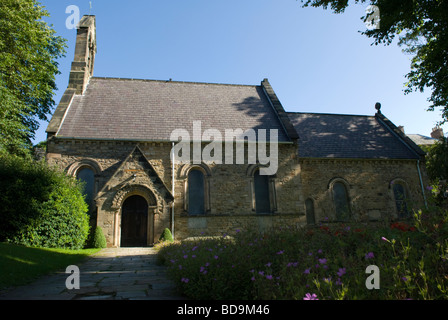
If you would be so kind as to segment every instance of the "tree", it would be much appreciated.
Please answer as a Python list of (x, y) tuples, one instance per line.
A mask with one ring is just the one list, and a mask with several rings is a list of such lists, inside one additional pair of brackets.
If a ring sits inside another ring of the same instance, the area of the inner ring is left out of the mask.
[(31, 145), (31, 140), (39, 126), (38, 120), (47, 120), (47, 116), (52, 110), (55, 103), (52, 97), (56, 89), (55, 76), (59, 74), (57, 59), (65, 55), (66, 40), (56, 35), (54, 30), (41, 19), (50, 15), (36, 0), (1, 0), (0, 5), (0, 153), (9, 153), (21, 155), (25, 154)]
[(431, 183), (431, 192), (436, 205), (443, 208), (448, 208), (448, 139), (445, 137), (441, 137), (435, 144), (423, 148), (426, 153), (426, 170)]
[[(382, 44), (389, 45), (396, 37), (400, 38), (398, 44), (405, 47), (404, 52), (413, 55), (409, 73), (405, 76), (409, 80), (405, 85), (405, 94), (417, 91), (423, 92), (427, 88), (432, 89), (432, 93), (428, 100), (430, 104), (427, 109), (432, 112), (437, 108), (442, 108), (442, 123), (448, 122), (448, 0), (355, 0), (354, 3), (367, 3), (378, 8), (380, 15), (380, 28), (368, 29), (361, 33), (373, 39), (375, 45)], [(315, 7), (331, 8), (334, 13), (343, 13), (349, 4), (347, 0), (301, 0), (304, 7), (310, 6)], [(365, 22), (372, 18), (372, 13), (362, 17)]]
[(445, 137), (441, 137), (436, 143), (430, 146), (425, 148), (426, 156), (426, 167), (428, 175), (431, 181), (436, 182), (440, 180), (448, 180), (448, 139)]

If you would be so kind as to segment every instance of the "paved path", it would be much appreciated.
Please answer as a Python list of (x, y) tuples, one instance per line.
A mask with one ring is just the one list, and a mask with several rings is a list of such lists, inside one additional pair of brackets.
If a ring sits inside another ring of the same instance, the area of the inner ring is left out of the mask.
[(156, 265), (157, 254), (153, 248), (107, 248), (90, 257), (84, 262), (78, 266), (80, 270), (80, 289), (67, 290), (65, 282), (70, 274), (66, 274), (64, 270), (42, 278), (29, 285), (13, 289), (0, 294), (0, 300), (129, 300), (180, 300), (185, 299), (177, 293), (174, 285), (166, 276), (166, 267)]

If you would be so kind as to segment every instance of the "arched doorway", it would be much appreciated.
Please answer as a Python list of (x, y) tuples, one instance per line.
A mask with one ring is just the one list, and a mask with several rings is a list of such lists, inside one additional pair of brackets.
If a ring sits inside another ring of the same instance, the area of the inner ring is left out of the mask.
[(139, 247), (148, 245), (148, 204), (145, 198), (137, 195), (134, 195), (127, 198), (124, 202), (122, 206), (121, 233), (121, 247)]

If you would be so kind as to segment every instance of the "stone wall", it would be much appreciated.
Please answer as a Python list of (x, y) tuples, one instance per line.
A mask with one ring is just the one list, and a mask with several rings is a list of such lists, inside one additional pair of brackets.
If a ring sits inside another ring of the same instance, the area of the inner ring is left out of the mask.
[[(149, 215), (153, 215), (153, 219), (150, 223), (153, 230), (152, 241), (157, 241), (165, 228), (170, 226), (170, 209), (168, 203), (162, 199), (164, 190), (155, 182), (156, 178), (150, 171), (154, 171), (166, 188), (171, 192), (171, 162), (170, 157), (171, 145), (167, 143), (145, 143), (114, 141), (95, 141), (74, 139), (52, 138), (48, 140), (47, 157), (47, 162), (52, 165), (64, 170), (69, 174), (76, 175), (76, 169), (86, 165), (95, 168), (95, 185), (97, 212), (96, 224), (102, 227), (109, 246), (119, 246), (119, 229), (121, 221), (121, 215), (120, 206), (127, 196), (135, 194), (140, 195), (148, 199), (153, 195), (157, 200), (157, 208), (152, 208), (150, 203)], [(141, 162), (130, 157), (138, 144), (149, 164), (146, 168)], [(117, 205), (113, 203), (119, 191), (124, 194), (120, 196), (121, 202)]]
[(204, 235), (209, 236), (235, 232), (235, 230), (250, 227), (263, 230), (269, 226), (278, 227), (282, 225), (299, 224), (305, 224), (303, 200), (300, 194), (300, 167), (297, 157), (297, 145), (293, 144), (279, 145), (278, 153), (279, 157), (277, 174), (271, 180), (272, 213), (265, 215), (256, 214), (254, 206), (253, 181), (253, 175), (252, 166), (247, 164), (217, 164), (211, 163), (207, 164), (210, 174), (208, 180), (210, 199), (210, 210), (207, 214), (200, 216), (189, 216), (185, 207), (187, 184), (187, 177), (182, 172), (195, 167), (195, 165), (177, 164), (175, 168), (176, 172), (175, 193), (175, 238), (180, 239), (193, 236)]
[[(174, 210), (174, 230), (176, 239), (202, 235), (219, 235), (248, 227), (265, 230), (271, 227), (306, 225), (305, 199), (313, 199), (316, 222), (335, 220), (335, 210), (332, 197), (331, 184), (336, 178), (347, 183), (352, 219), (362, 221), (396, 218), (395, 200), (391, 186), (398, 179), (406, 184), (411, 207), (422, 207), (424, 201), (419, 173), (417, 169), (417, 161), (405, 160), (363, 160), (313, 159), (297, 158), (297, 144), (280, 144), (279, 149), (278, 171), (270, 180), (271, 195), (273, 201), (271, 214), (263, 215), (255, 214), (253, 186), (253, 165), (245, 164), (227, 164), (203, 163), (199, 165), (175, 163)], [(136, 190), (136, 186), (148, 191), (146, 196), (142, 190), (141, 195), (150, 199), (151, 195), (156, 198), (157, 208), (150, 208), (150, 214), (154, 214), (152, 225), (154, 229), (153, 240), (157, 241), (164, 228), (172, 228), (173, 208), (167, 197), (172, 193), (172, 178), (171, 143), (108, 141), (94, 141), (58, 138), (52, 138), (48, 141), (47, 162), (71, 174), (76, 174), (76, 169), (84, 164), (96, 166), (97, 222), (103, 229), (109, 245), (118, 246), (121, 211), (119, 202), (126, 197), (128, 190)], [(188, 171), (196, 167), (201, 167), (206, 176), (207, 212), (200, 216), (189, 216), (186, 203), (187, 181)], [(132, 162), (131, 152), (135, 152), (137, 145), (145, 159)], [(424, 188), (427, 181), (423, 165), (421, 171)], [(130, 164), (124, 165), (127, 160)], [(123, 195), (117, 196), (120, 191)]]
[(254, 230), (260, 232), (269, 232), (270, 229), (275, 228), (275, 229), (284, 228), (289, 226), (294, 227), (298, 227), (306, 225), (305, 214), (277, 214), (263, 215), (251, 213), (250, 214), (222, 215), (218, 215), (199, 217), (200, 216), (192, 217), (184, 216), (176, 217), (176, 222), (174, 231), (176, 239), (183, 239), (191, 237), (216, 236), (233, 235), (240, 230)]
[[(359, 221), (365, 221), (383, 219), (396, 219), (396, 207), (392, 186), (395, 181), (402, 181), (406, 186), (409, 196), (409, 208), (422, 208), (425, 204), (416, 160), (350, 160), (328, 159), (301, 159), (301, 168), (302, 190), (304, 199), (311, 198), (314, 202), (316, 221), (335, 220), (335, 211), (332, 197), (331, 182), (337, 179), (347, 182), (348, 188), (348, 194), (351, 206), (352, 218)], [(423, 186), (427, 187), (427, 179), (424, 167), (420, 165)]]
[[(294, 223), (304, 220), (303, 199), (300, 195), (300, 168), (297, 157), (297, 146), (293, 144), (281, 144), (279, 148), (279, 167), (277, 173), (271, 180), (271, 195), (274, 201), (272, 214), (264, 217), (257, 215), (254, 209), (251, 164), (223, 164), (209, 163), (200, 165), (208, 170), (206, 191), (209, 201), (209, 209), (206, 214), (200, 217), (189, 217), (186, 207), (187, 173), (196, 165), (176, 163), (174, 167), (175, 176), (174, 205), (175, 237), (179, 239), (203, 232), (208, 235), (218, 234), (251, 225), (263, 228), (269, 225), (279, 224), (285, 219)], [(148, 168), (140, 168), (134, 164), (130, 167), (122, 168), (125, 161), (137, 146), (168, 190), (172, 192), (172, 178), (171, 143), (165, 143), (110, 141), (112, 140), (96, 141), (74, 139), (52, 138), (48, 141), (47, 162), (74, 175), (83, 164), (96, 166), (96, 184), (98, 216), (97, 223), (102, 227), (110, 246), (118, 245), (120, 217), (120, 210), (111, 204), (118, 190), (122, 190), (125, 185), (144, 185), (155, 194), (160, 193), (160, 187), (155, 186), (150, 176)], [(166, 227), (171, 228), (172, 214), (172, 207), (168, 207), (166, 203), (160, 202), (154, 216), (154, 240), (156, 241)]]

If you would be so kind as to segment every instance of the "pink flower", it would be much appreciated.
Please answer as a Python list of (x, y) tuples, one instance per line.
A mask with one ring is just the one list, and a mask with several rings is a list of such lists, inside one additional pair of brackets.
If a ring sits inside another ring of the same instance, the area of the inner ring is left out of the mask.
[(372, 252), (370, 252), (366, 254), (365, 257), (366, 260), (374, 258), (374, 253)]
[(327, 263), (327, 259), (323, 258), (322, 259), (318, 259), (319, 263), (322, 264), (326, 264)]
[(317, 297), (317, 295), (313, 293), (314, 294), (307, 293), (303, 299), (304, 300), (320, 300)]
[(341, 277), (346, 274), (346, 268), (340, 268), (338, 272), (337, 273), (339, 277)]

